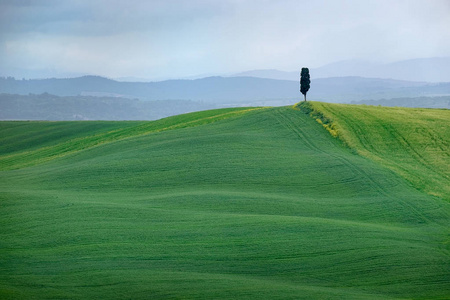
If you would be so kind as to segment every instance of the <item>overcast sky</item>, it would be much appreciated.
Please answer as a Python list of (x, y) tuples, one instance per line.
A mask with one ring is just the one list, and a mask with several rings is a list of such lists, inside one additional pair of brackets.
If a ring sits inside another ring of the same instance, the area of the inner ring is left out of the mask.
[(152, 79), (177, 78), (201, 74), (223, 74), (255, 69), (278, 69), (288, 71), (299, 70), (302, 66), (317, 67), (341, 60), (358, 59), (379, 62), (387, 62), (415, 58), (450, 56), (450, 0), (329, 0), (152, 0), (148, 1), (128, 0), (0, 0), (0, 75), (30, 78), (71, 76), (86, 74), (92, 74), (115, 78), (131, 76)]

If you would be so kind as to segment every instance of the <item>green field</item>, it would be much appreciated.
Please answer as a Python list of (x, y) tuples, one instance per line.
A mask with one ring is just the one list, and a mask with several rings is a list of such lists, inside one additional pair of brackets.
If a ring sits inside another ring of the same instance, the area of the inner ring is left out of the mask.
[[(379, 124), (355, 127), (351, 124), (366, 124), (367, 116), (354, 107), (314, 103), (307, 109), (298, 107), (225, 109), (182, 115), (152, 122), (0, 122), (0, 299), (164, 299), (169, 298), (242, 299), (448, 299), (450, 295), (450, 203), (444, 195), (447, 187), (436, 189), (434, 184), (448, 185), (448, 170), (438, 162), (447, 163), (450, 152), (448, 145), (449, 111), (428, 110), (444, 116), (444, 120), (424, 117), (420, 110), (398, 109), (416, 116), (428, 128), (444, 128), (422, 136), (423, 144), (437, 135), (443, 142), (443, 151), (420, 152), (421, 160), (408, 159), (397, 162), (393, 152), (377, 150), (376, 157), (366, 153), (397, 143), (403, 153), (422, 151), (418, 141), (405, 136), (406, 143), (394, 142), (398, 135), (385, 133), (384, 129), (394, 117), (399, 123), (402, 118), (383, 108), (360, 107), (362, 111), (378, 110)], [(324, 116), (334, 116), (341, 139), (335, 138), (308, 114), (313, 108)], [(418, 186), (411, 176), (422, 172), (420, 168), (443, 174)], [(351, 137), (367, 138), (380, 133), (384, 138), (370, 140), (371, 144), (351, 144)], [(388, 164), (393, 160), (408, 172), (404, 173)]]
[(450, 109), (408, 109), (397, 107), (391, 108), (370, 106), (318, 103), (313, 103), (303, 104), (306, 111), (313, 110), (312, 115), (315, 115), (314, 111), (325, 117), (336, 129), (341, 139), (350, 147), (360, 154), (378, 162), (396, 172), (411, 182), (413, 186), (428, 193), (450, 200)]

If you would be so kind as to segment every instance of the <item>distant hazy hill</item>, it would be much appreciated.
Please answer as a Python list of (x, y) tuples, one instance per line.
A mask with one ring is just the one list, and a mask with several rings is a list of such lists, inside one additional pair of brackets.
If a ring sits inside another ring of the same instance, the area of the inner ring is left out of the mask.
[(444, 95), (450, 95), (450, 83), (433, 84), (386, 79), (354, 77), (337, 77), (333, 78), (326, 78), (313, 80), (311, 84), (311, 89), (308, 94), (311, 99), (317, 99), (329, 102), (345, 102), (368, 99), (381, 99), (403, 97), (413, 97), (429, 95), (429, 96)]
[[(26, 95), (0, 94), (0, 120), (50, 120), (54, 121), (65, 120), (154, 120), (174, 115), (185, 113), (221, 107), (225, 105), (215, 105), (211, 103), (186, 100), (165, 100), (145, 101), (137, 99), (131, 99), (115, 97), (71, 96), (58, 96), (45, 93), (37, 95), (36, 94)], [(359, 104), (424, 108), (445, 108), (450, 109), (450, 96), (443, 96), (441, 97), (424, 97), (402, 98), (372, 100), (352, 101), (353, 104)]]
[(439, 97), (420, 97), (402, 98), (384, 99), (376, 100), (372, 100), (352, 101), (352, 104), (359, 104), (376, 105), (392, 107), (403, 107), (426, 108), (443, 108), (450, 109), (450, 96), (443, 96)]
[(27, 95), (0, 94), (0, 120), (50, 120), (54, 121), (63, 120), (154, 120), (174, 115), (190, 112), (214, 108), (216, 106), (209, 104), (186, 100), (146, 101), (115, 97), (70, 96), (58, 96), (45, 93), (37, 95), (33, 94)]
[(377, 64), (352, 60), (328, 65), (314, 70), (315, 76), (317, 78), (321, 77), (344, 76), (356, 76), (382, 78), (386, 78), (402, 80), (430, 82), (450, 82), (450, 57), (444, 58), (430, 58), (406, 60), (387, 64)]
[(238, 77), (250, 77), (263, 78), (281, 80), (299, 81), (300, 77), (300, 71), (290, 72), (282, 71), (274, 69), (262, 69), (260, 70), (254, 70), (246, 71), (234, 74), (233, 76)]
[[(211, 77), (194, 80), (170, 80), (158, 82), (120, 82), (96, 76), (84, 76), (84, 77), (65, 79), (17, 80), (10, 78), (0, 78), (0, 93), (17, 94), (23, 95), (48, 93), (60, 96), (99, 96), (135, 98), (143, 100), (185, 100), (200, 101), (216, 105), (225, 106), (256, 105), (284, 105), (297, 102), (302, 98), (299, 89), (298, 81), (279, 80), (249, 77)], [(335, 78), (313, 79), (308, 95), (308, 99), (332, 102), (347, 102), (368, 99), (450, 95), (450, 83), (433, 84), (384, 79), (353, 77), (339, 77)]]
[[(342, 77), (351, 76), (356, 76), (374, 78), (386, 78), (400, 80), (426, 82), (450, 82), (450, 57), (442, 58), (428, 58), (407, 60), (386, 64), (379, 64), (355, 60), (350, 60), (338, 62), (326, 65), (322, 67), (309, 70), (312, 78)], [(255, 70), (243, 72), (233, 75), (236, 76), (249, 76), (261, 78), (266, 78), (284, 80), (290, 80), (299, 81), (299, 71), (292, 72), (288, 72), (271, 69), (267, 70)]]
[(85, 76), (80, 78), (60, 79), (26, 80), (0, 79), (0, 92), (13, 94), (48, 93), (63, 96), (85, 95), (98, 96), (115, 96), (141, 99), (146, 100), (159, 100), (178, 99), (226, 103), (237, 103), (252, 100), (282, 99), (300, 96), (295, 82), (246, 77), (233, 78), (211, 77), (194, 80), (170, 80), (158, 82), (120, 82), (96, 76)]

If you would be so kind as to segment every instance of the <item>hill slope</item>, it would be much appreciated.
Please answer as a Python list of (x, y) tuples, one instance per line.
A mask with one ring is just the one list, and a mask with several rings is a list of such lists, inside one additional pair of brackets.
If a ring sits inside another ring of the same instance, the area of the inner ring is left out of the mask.
[[(0, 180), (1, 197), (0, 222), (0, 298), (125, 298), (229, 298), (308, 299), (317, 298), (350, 299), (443, 298), (450, 294), (448, 238), (449, 203), (420, 192), (399, 176), (375, 162), (352, 153), (308, 115), (289, 107), (210, 111), (179, 116), (154, 122), (86, 122), (78, 123), (1, 122), (1, 137), (9, 146), (2, 149)], [(48, 138), (43, 140), (26, 134), (30, 127)]]
[(450, 110), (415, 109), (395, 108), (382, 108), (373, 106), (337, 105), (329, 105), (325, 103), (310, 102), (299, 105), (308, 111), (313, 110), (312, 115), (319, 113), (331, 123), (327, 126), (335, 126), (344, 142), (360, 154), (383, 164), (407, 179), (417, 188), (450, 201)]

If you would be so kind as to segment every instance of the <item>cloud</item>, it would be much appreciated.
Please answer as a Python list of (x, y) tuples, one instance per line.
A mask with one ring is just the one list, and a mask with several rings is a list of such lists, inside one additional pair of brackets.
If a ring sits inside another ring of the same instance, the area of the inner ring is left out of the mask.
[(84, 36), (89, 35), (113, 35), (127, 32), (165, 30), (171, 30), (197, 19), (212, 17), (220, 13), (225, 5), (209, 1), (179, 1), (174, 0), (158, 1), (141, 1), (135, 0), (123, 1), (119, 0), (75, 1), (27, 1), (23, 2), (9, 1), (0, 3), (2, 14), (3, 32), (22, 33), (37, 32), (52, 35)]
[(192, 75), (198, 73), (219, 73), (261, 68), (274, 68), (294, 70), (303, 65), (314, 67), (335, 61), (353, 58), (380, 61), (388, 61), (420, 57), (441, 56), (450, 53), (450, 3), (445, 0), (387, 0), (366, 1), (348, 0), (338, 1), (326, 0), (310, 1), (288, 0), (271, 1), (265, 0), (183, 1), (179, 0), (143, 1), (94, 0), (58, 1), (54, 0), (32, 1), (5, 1), (0, 1), (0, 69), (25, 68), (61, 70), (110, 76), (172, 77)]

